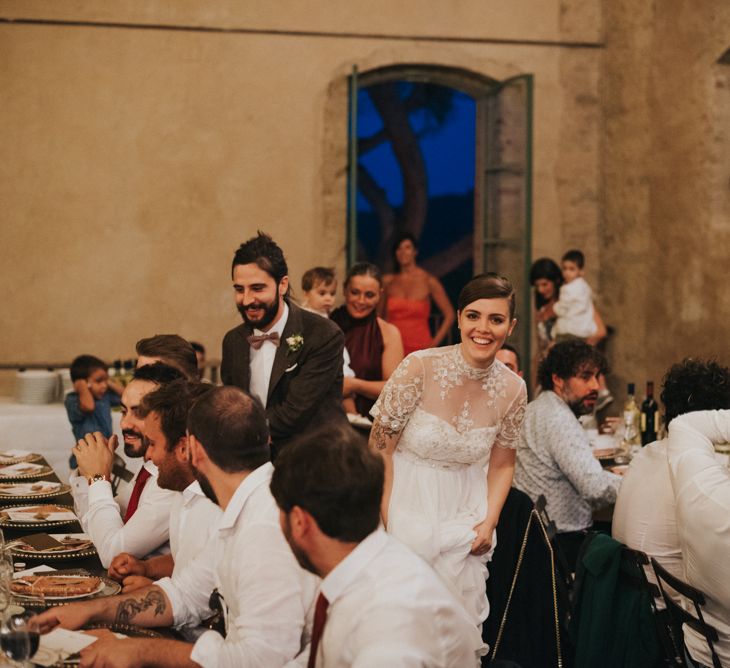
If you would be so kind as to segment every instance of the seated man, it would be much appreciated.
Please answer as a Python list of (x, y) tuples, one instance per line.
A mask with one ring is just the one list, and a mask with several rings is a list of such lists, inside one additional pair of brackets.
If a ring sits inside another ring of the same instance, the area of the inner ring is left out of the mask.
[(310, 650), (297, 658), (297, 665), (321, 668), (345, 668), (349, 666), (431, 666), (460, 668), (479, 665), (479, 654), (483, 644), (476, 626), (429, 565), (384, 531), (380, 525), (380, 506), (384, 481), (383, 459), (371, 453), (362, 439), (350, 429), (331, 428), (308, 434), (287, 446), (279, 456), (271, 483), (271, 490), (280, 509), (282, 527), (293, 552), (302, 566), (323, 578), (316, 607)]
[(188, 456), (188, 442), (186, 431), (188, 412), (196, 399), (213, 387), (209, 384), (195, 383), (179, 380), (162, 386), (144, 397), (138, 413), (145, 420), (142, 431), (147, 444), (147, 456), (158, 468), (158, 484), (161, 488), (181, 492), (173, 501), (170, 511), (170, 553), (141, 560), (126, 552), (115, 557), (109, 569), (110, 576), (124, 583), (124, 594), (149, 585), (153, 581), (173, 574), (173, 568), (182, 568), (203, 550), (220, 515), (220, 508), (205, 496), (197, 480)]
[[(725, 463), (717, 461), (712, 443), (730, 443), (730, 410), (692, 412), (678, 417), (669, 426), (667, 451), (672, 487), (675, 495), (677, 531), (684, 567), (684, 580), (705, 594), (706, 603), (702, 610), (705, 621), (718, 631), (719, 640), (713, 644), (722, 666), (730, 666), (730, 561), (727, 557), (730, 550), (730, 474)], [(685, 625), (684, 637), (690, 657), (704, 667), (714, 665), (705, 638)]]
[(621, 478), (604, 470), (592, 453), (587, 435), (577, 417), (591, 412), (597, 400), (599, 385), (598, 376), (606, 371), (606, 363), (602, 353), (578, 339), (555, 344), (538, 368), (538, 381), (543, 390), (537, 398), (528, 404), (522, 433), (518, 444), (514, 481), (514, 486), (528, 494), (534, 502), (542, 493), (547, 501), (547, 511), (557, 528), (559, 541), (571, 566), (575, 564), (585, 531), (592, 525), (593, 508), (614, 503)]
[(519, 353), (515, 347), (507, 343), (505, 343), (497, 352), (495, 357), (512, 371), (522, 378), (523, 374), (521, 369)]
[(317, 580), (299, 567), (284, 538), (279, 523), (279, 512), (269, 489), (272, 471), (266, 415), (259, 403), (236, 387), (214, 387), (195, 402), (188, 415), (189, 448), (193, 467), (206, 495), (216, 498), (223, 512), (209, 546), (183, 569), (149, 587), (130, 594), (71, 604), (46, 611), (37, 617), (44, 633), (56, 626), (77, 629), (91, 622), (116, 622), (152, 627), (199, 623), (212, 601), (221, 606), (226, 626), (226, 636), (207, 630), (194, 644), (176, 640), (103, 637), (82, 652), (82, 665), (91, 665), (113, 655), (116, 666), (196, 666), (224, 668), (244, 666), (268, 668), (283, 666), (301, 651), (306, 616), (313, 600)]
[[(664, 438), (647, 445), (633, 458), (621, 484), (613, 516), (612, 530), (614, 538), (631, 548), (639, 550), (654, 558), (666, 569), (680, 579), (684, 579), (684, 569), (677, 531), (675, 501), (667, 461), (668, 438)], [(664, 406), (664, 417), (668, 428), (679, 415), (689, 412), (714, 409), (730, 409), (730, 369), (712, 361), (687, 359), (670, 367), (663, 381), (661, 400)], [(650, 566), (645, 569), (649, 580), (655, 582), (654, 570)]]
[(136, 343), (137, 363), (137, 368), (157, 362), (161, 362), (178, 370), (190, 381), (199, 380), (198, 361), (195, 349), (191, 343), (176, 334), (163, 334), (141, 339)]
[[(70, 478), (76, 511), (83, 529), (95, 544), (102, 565), (108, 567), (116, 555), (126, 551), (137, 557), (144, 557), (160, 548), (166, 549), (169, 535), (169, 514), (170, 506), (177, 493), (160, 488), (157, 482), (157, 467), (150, 461), (146, 461), (129, 484), (115, 500), (111, 485), (111, 474), (116, 444), (116, 435), (108, 441), (99, 431), (86, 436), (73, 450), (78, 462), (79, 474)], [(181, 377), (180, 371), (158, 363), (138, 368), (133, 379), (126, 387), (122, 396), (122, 418), (121, 423), (125, 453), (128, 457), (144, 457), (147, 447), (141, 432), (143, 422), (137, 413), (144, 396), (166, 383)]]

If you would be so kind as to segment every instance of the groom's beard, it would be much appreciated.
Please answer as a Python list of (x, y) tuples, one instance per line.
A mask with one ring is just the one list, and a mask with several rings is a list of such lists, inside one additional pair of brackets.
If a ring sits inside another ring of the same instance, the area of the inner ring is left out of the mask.
[[(245, 323), (246, 323), (257, 329), (264, 330), (277, 316), (279, 308), (279, 298), (278, 293), (272, 302), (255, 302), (246, 306), (238, 305), (237, 308)], [(249, 311), (259, 310), (263, 308), (264, 314), (260, 318), (254, 319), (249, 316)]]

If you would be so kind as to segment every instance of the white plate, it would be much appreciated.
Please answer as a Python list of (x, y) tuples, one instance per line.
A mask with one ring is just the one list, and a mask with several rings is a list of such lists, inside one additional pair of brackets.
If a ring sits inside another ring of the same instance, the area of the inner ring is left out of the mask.
[[(83, 552), (95, 549), (92, 543), (82, 547), (69, 547), (65, 549), (47, 550), (36, 550), (24, 548), (19, 541), (12, 541), (6, 545), (12, 549), (14, 553), (37, 556), (42, 555), (52, 556), (56, 555), (73, 554), (77, 552)], [(67, 533), (65, 534), (48, 534), (60, 542), (67, 536), (74, 538), (91, 541), (85, 533)]]
[[(23, 599), (38, 600), (42, 598), (47, 601), (50, 600), (71, 600), (85, 598), (93, 596), (103, 591), (106, 585), (103, 578), (95, 590), (87, 593), (67, 596), (54, 596), (35, 594), (24, 594), (12, 591), (13, 596), (19, 599)], [(62, 578), (77, 579), (82, 576), (70, 575), (59, 575), (52, 577)]]

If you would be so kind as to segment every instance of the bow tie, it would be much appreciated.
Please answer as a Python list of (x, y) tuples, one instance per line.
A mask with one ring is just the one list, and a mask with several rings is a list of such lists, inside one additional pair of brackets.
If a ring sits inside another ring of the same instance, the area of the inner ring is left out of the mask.
[(252, 348), (256, 350), (260, 349), (264, 342), (268, 340), (272, 342), (278, 348), (280, 344), (280, 338), (278, 332), (273, 332), (269, 334), (263, 333), (265, 334), (257, 335), (253, 334), (248, 336), (247, 340)]

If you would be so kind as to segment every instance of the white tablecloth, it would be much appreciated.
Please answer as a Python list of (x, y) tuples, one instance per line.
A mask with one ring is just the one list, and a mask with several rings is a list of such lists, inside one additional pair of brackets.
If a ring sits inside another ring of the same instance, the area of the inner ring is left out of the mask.
[[(61, 480), (67, 481), (69, 473), (68, 461), (71, 453), (71, 449), (75, 443), (64, 405), (60, 403), (37, 405), (20, 404), (7, 397), (0, 397), (0, 450), (19, 449), (28, 450), (43, 455)], [(120, 444), (117, 452), (127, 461), (127, 465), (133, 472), (141, 465), (141, 459), (127, 459)], [(115, 432), (122, 444), (120, 425), (121, 414), (113, 410), (112, 415)]]

